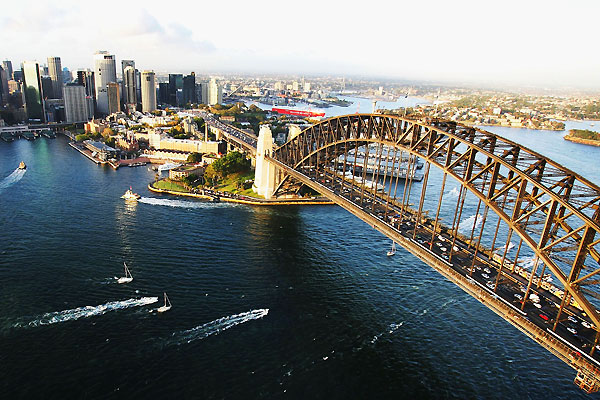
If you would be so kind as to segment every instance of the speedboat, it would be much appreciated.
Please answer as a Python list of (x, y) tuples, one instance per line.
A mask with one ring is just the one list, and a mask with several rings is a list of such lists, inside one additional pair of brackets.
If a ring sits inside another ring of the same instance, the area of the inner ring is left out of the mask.
[(130, 189), (127, 190), (124, 195), (123, 195), (120, 197), (124, 199), (127, 200), (137, 201), (137, 200), (142, 197), (138, 194), (133, 192), (131, 188), (130, 186)]
[(26, 164), (22, 161), (21, 161), (18, 167), (18, 169), (22, 169), (22, 170), (26, 169)]

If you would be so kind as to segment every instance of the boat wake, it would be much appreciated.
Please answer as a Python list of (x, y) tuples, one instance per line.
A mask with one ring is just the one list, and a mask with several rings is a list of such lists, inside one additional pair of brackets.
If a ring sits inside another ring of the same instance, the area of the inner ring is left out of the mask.
[(110, 311), (114, 311), (134, 307), (142, 306), (158, 302), (158, 297), (143, 297), (139, 299), (134, 299), (136, 298), (126, 300), (109, 302), (105, 304), (96, 306), (86, 306), (73, 309), (42, 314), (42, 316), (27, 323), (18, 323), (13, 326), (17, 328), (26, 327), (34, 327), (76, 320), (81, 318), (85, 318), (103, 314)]
[(458, 189), (458, 187), (454, 187), (448, 194), (449, 196), (454, 197), (458, 197), (460, 193)]
[(467, 218), (462, 222), (459, 225), (458, 230), (461, 232), (466, 233), (470, 233), (470, 232), (473, 228), (477, 229), (481, 224), (483, 221), (483, 216), (480, 214), (475, 215), (477, 216), (473, 215)]
[(270, 309), (258, 309), (247, 312), (221, 318), (199, 326), (191, 329), (173, 333), (172, 337), (166, 340), (166, 345), (179, 345), (187, 343), (210, 336), (251, 320), (259, 319), (267, 315)]
[(5, 189), (21, 180), (25, 174), (27, 170), (26, 169), (22, 169), (16, 168), (10, 175), (3, 179), (0, 183), (0, 192), (1, 192)]
[(178, 200), (164, 199), (148, 197), (142, 197), (137, 202), (152, 205), (166, 206), (170, 207), (194, 209), (223, 207), (224, 206), (231, 207), (231, 204), (215, 203), (204, 201), (190, 201)]

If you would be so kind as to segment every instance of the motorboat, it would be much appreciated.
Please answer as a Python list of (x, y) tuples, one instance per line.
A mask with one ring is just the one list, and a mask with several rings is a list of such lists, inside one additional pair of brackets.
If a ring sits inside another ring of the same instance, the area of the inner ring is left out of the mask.
[(159, 307), (156, 311), (160, 313), (168, 311), (172, 308), (171, 303), (167, 295), (166, 296), (166, 292), (164, 292), (164, 306)]
[(26, 170), (25, 169), (27, 168), (25, 163), (22, 161), (21, 161), (18, 167), (18, 169)]
[(129, 200), (136, 201), (142, 197), (138, 194), (133, 192), (131, 187), (120, 197), (126, 200)]

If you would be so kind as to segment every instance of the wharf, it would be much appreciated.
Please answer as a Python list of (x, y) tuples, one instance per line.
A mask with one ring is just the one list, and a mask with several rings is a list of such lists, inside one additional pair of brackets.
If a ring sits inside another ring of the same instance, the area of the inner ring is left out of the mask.
[[(92, 161), (100, 165), (104, 165), (108, 163), (109, 162), (101, 160), (98, 158), (93, 156), (91, 151), (87, 149), (83, 146), (74, 142), (69, 142), (69, 146), (75, 149)], [(114, 167), (111, 162), (111, 164), (110, 165)]]

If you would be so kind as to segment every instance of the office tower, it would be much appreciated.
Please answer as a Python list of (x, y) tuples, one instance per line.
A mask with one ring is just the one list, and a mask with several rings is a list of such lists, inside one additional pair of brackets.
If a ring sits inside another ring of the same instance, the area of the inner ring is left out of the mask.
[(54, 91), (53, 82), (50, 76), (41, 76), (42, 89), (43, 97), (44, 100), (53, 99), (55, 98)]
[(208, 86), (208, 105), (222, 104), (222, 88), (217, 82), (215, 78), (212, 78)]
[(48, 57), (47, 61), (48, 63), (48, 70), (52, 83), (52, 93), (45, 94), (47, 98), (54, 98), (58, 99), (62, 98), (63, 76), (63, 71), (61, 65), (61, 61), (60, 57)]
[(97, 108), (98, 114), (105, 115), (109, 114), (108, 93), (108, 84), (112, 82), (117, 83), (115, 58), (114, 55), (110, 55), (107, 51), (99, 51), (95, 53), (94, 58), (95, 63), (94, 70), (95, 87)]
[(142, 112), (149, 112), (153, 111), (157, 109), (156, 98), (156, 92), (155, 73), (152, 71), (143, 71), (141, 74), (141, 80), (142, 108)]
[(13, 70), (13, 78), (14, 80), (22, 83), (24, 80), (23, 75), (23, 71), (21, 70)]
[(45, 110), (44, 106), (39, 63), (31, 61), (27, 61), (23, 63), (22, 74), (24, 81), (24, 91), (27, 117), (31, 120), (40, 120), (41, 122), (45, 122)]
[(164, 82), (160, 82), (159, 85), (159, 96), (158, 100), (161, 105), (168, 105), (169, 99), (169, 87), (168, 83)]
[(71, 72), (70, 71), (67, 67), (63, 67), (63, 85), (67, 83), (71, 83), (73, 81), (73, 77)]
[(124, 68), (123, 73), (123, 96), (124, 104), (128, 105), (133, 104), (133, 105), (137, 104), (136, 77), (136, 71), (133, 66), (129, 65)]
[(182, 101), (182, 105), (193, 104), (197, 103), (195, 73), (191, 71), (191, 74), (184, 77), (183, 80)]
[(7, 72), (3, 67), (0, 67), (0, 105), (3, 105), (8, 103), (9, 91)]
[(136, 100), (138, 104), (141, 102), (141, 75), (138, 69), (135, 69), (135, 76), (136, 96)]
[(130, 103), (128, 96), (128, 91), (126, 87), (126, 76), (125, 69), (128, 67), (132, 67), (134, 71), (133, 78), (130, 82), (130, 85), (132, 85), (135, 92), (135, 83), (136, 85), (135, 76), (135, 60), (121, 60), (122, 85), (121, 90), (122, 101), (124, 105)]
[(94, 72), (88, 69), (82, 70), (77, 71), (77, 78), (76, 83), (85, 87), (86, 96), (90, 96), (95, 98), (95, 89)]
[(64, 104), (66, 117), (66, 123), (87, 122), (90, 118), (86, 95), (85, 86), (71, 83), (64, 86), (63, 91)]
[(168, 81), (169, 93), (168, 104), (174, 106), (178, 106), (180, 102), (178, 102), (178, 97), (181, 98), (182, 91), (183, 87), (183, 74), (169, 74), (169, 83)]
[(119, 83), (115, 82), (109, 82), (107, 86), (108, 102), (108, 114), (119, 112), (121, 110), (120, 105), (121, 102), (120, 97)]
[(2, 66), (7, 75), (7, 80), (12, 80), (13, 78), (13, 71), (12, 62), (9, 60), (5, 60), (2, 62)]

